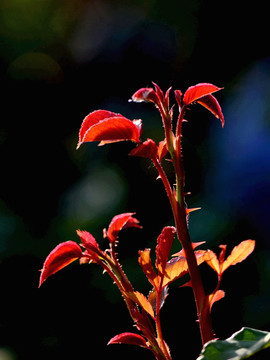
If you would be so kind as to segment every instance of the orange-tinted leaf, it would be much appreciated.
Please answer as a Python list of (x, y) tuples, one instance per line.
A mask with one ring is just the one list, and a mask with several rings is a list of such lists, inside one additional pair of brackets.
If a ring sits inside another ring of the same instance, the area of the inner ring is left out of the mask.
[(127, 344), (140, 346), (146, 348), (148, 348), (146, 341), (143, 337), (137, 334), (127, 332), (118, 335), (112, 338), (108, 343), (108, 345), (115, 344)]
[[(163, 287), (176, 280), (188, 273), (188, 266), (186, 258), (183, 256), (179, 256), (181, 257), (176, 257), (167, 262), (166, 269), (166, 273), (163, 281), (162, 286)], [(204, 250), (199, 250), (194, 252), (197, 260), (197, 264), (199, 265), (203, 262), (205, 261), (204, 256), (206, 251)]]
[(166, 266), (170, 253), (173, 241), (176, 231), (175, 227), (169, 226), (168, 227), (164, 227), (162, 231), (157, 240), (156, 253), (156, 262), (155, 264), (157, 269), (160, 274), (164, 274)]
[(118, 237), (118, 233), (123, 229), (130, 227), (138, 227), (140, 228), (139, 222), (136, 218), (132, 217), (135, 213), (122, 213), (124, 214), (117, 215), (113, 218), (110, 224), (107, 232), (106, 235), (111, 242), (114, 242), (117, 238)]
[(152, 306), (151, 304), (145, 296), (141, 293), (137, 291), (136, 291), (132, 293), (131, 292), (130, 297), (138, 304), (153, 318), (155, 317), (154, 311)]
[(163, 281), (162, 286), (166, 286), (167, 285), (171, 282), (183, 276), (188, 273), (188, 265), (185, 257), (181, 256), (183, 257), (176, 257), (172, 259), (167, 263), (166, 270), (166, 274)]
[(222, 126), (223, 128), (225, 123), (223, 114), (220, 106), (217, 100), (213, 95), (209, 94), (198, 99), (197, 102), (206, 108), (214, 114), (217, 118), (221, 120)]
[(247, 258), (253, 251), (255, 246), (255, 241), (253, 240), (247, 240), (242, 242), (238, 245), (239, 246), (234, 247), (231, 253), (224, 262), (222, 268), (222, 272), (224, 272), (229, 266), (234, 265), (241, 262)]
[(213, 268), (213, 271), (214, 269), (219, 276), (220, 273), (220, 266), (219, 261), (215, 253), (211, 250), (207, 250), (204, 255), (204, 259), (209, 266)]
[(139, 256), (138, 260), (140, 265), (148, 280), (154, 287), (157, 287), (158, 285), (158, 277), (156, 273), (153, 268), (150, 256), (150, 249), (146, 249), (143, 251), (139, 251)]
[(88, 115), (84, 120), (81, 127), (79, 134), (79, 141), (77, 146), (77, 150), (84, 142), (100, 141), (100, 145), (103, 144), (112, 142), (130, 140), (134, 142), (139, 143), (140, 141), (141, 127), (141, 120), (136, 120), (132, 121), (126, 118), (120, 114), (117, 114), (103, 110), (98, 110)]
[(187, 105), (191, 104), (192, 102), (196, 101), (202, 97), (210, 94), (215, 92), (222, 89), (214, 85), (207, 83), (200, 83), (196, 85), (189, 87), (185, 93), (183, 99), (184, 104)]
[(146, 158), (155, 159), (157, 156), (158, 147), (152, 139), (148, 139), (148, 140), (141, 144), (136, 147), (137, 148), (132, 149), (129, 155), (134, 156), (142, 157)]
[(164, 156), (168, 153), (167, 144), (166, 138), (165, 140), (164, 140), (160, 142), (159, 143), (158, 149), (158, 153), (157, 153), (159, 161), (161, 161)]
[[(178, 256), (185, 256), (185, 252), (184, 249), (181, 249), (180, 251), (172, 255), (173, 257)], [(202, 242), (192, 243), (192, 248), (194, 249), (199, 246), (206, 243), (205, 242), (205, 241)]]
[(39, 288), (43, 282), (50, 276), (63, 268), (72, 262), (78, 259), (82, 256), (82, 251), (79, 245), (72, 241), (68, 241), (58, 245), (48, 256), (45, 261), (42, 269), (40, 279)]
[(220, 300), (225, 297), (225, 292), (222, 290), (218, 290), (214, 292), (215, 293), (209, 295), (208, 298), (210, 308), (210, 312), (214, 303)]

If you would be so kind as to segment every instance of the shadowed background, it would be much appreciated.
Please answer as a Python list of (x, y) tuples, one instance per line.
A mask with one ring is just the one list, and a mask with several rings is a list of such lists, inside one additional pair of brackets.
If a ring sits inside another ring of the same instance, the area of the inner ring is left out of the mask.
[[(269, 113), (270, 69), (266, 9), (258, 3), (235, 8), (232, 1), (222, 2), (190, 0), (169, 1), (153, 0), (146, 1), (2, 0), (0, 4), (0, 66), (1, 88), (0, 155), (1, 159), (0, 218), (0, 360), (19, 360), (34, 357), (38, 359), (67, 359), (116, 356), (120, 359), (151, 356), (145, 350), (127, 346), (105, 346), (110, 338), (119, 333), (134, 330), (121, 298), (110, 279), (94, 266), (81, 266), (75, 263), (48, 280), (42, 288), (38, 289), (39, 271), (47, 254), (61, 241), (78, 240), (75, 229), (89, 230), (103, 246), (102, 229), (107, 226), (114, 215), (133, 210), (143, 226), (142, 230), (130, 229), (120, 234), (119, 257), (128, 276), (136, 288), (146, 294), (150, 290), (137, 263), (138, 250), (155, 247), (155, 241), (163, 226), (173, 224), (170, 208), (161, 183), (155, 180), (157, 175), (148, 160), (128, 157), (128, 153), (134, 146), (129, 142), (98, 147), (94, 144), (86, 144), (76, 151), (79, 128), (84, 117), (94, 109), (105, 109), (121, 113), (130, 119), (139, 118), (143, 120), (143, 139), (150, 137), (157, 141), (163, 140), (163, 131), (158, 112), (149, 104), (134, 104), (127, 101), (138, 88), (148, 86), (154, 81), (164, 90), (170, 87), (184, 91), (191, 85), (201, 82), (209, 82), (226, 89), (216, 95), (222, 106), (225, 118), (225, 128), (209, 113), (198, 106), (192, 106), (185, 125), (183, 142), (187, 190), (193, 194), (187, 199), (190, 207), (202, 207), (201, 211), (191, 214), (190, 230), (193, 241), (207, 241), (206, 246), (218, 251), (218, 244), (228, 244), (228, 252), (241, 241), (250, 238), (257, 239), (256, 251), (245, 262), (226, 271), (222, 285), (227, 296), (213, 307), (213, 322), (218, 337), (225, 338), (244, 325), (270, 331), (270, 263), (269, 259), (270, 141)], [(191, 289), (173, 286), (163, 309), (164, 335), (174, 357), (187, 352), (186, 359), (195, 359), (201, 349)], [(209, 292), (215, 287), (215, 273), (202, 264), (203, 277)]]

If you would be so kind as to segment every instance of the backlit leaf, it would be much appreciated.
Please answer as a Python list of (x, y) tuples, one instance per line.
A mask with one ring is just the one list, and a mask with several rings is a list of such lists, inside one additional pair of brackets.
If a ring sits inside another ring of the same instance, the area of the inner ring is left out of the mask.
[(80, 238), (82, 242), (82, 246), (87, 250), (84, 254), (86, 258), (81, 258), (80, 263), (89, 263), (90, 260), (95, 262), (99, 260), (101, 256), (102, 257), (103, 253), (92, 234), (86, 231), (77, 230), (77, 234)]
[(108, 228), (106, 235), (111, 242), (113, 242), (117, 239), (118, 235), (119, 232), (123, 229), (130, 227), (139, 227), (140, 229), (139, 221), (135, 218), (133, 217), (134, 213), (122, 213), (124, 214), (117, 215), (113, 218)]
[(223, 128), (225, 123), (223, 114), (220, 106), (217, 100), (213, 95), (209, 94), (198, 99), (197, 102), (206, 108), (214, 114), (217, 118), (221, 120), (222, 126)]
[[(162, 286), (163, 287), (183, 276), (188, 273), (188, 266), (186, 258), (183, 256), (179, 256), (181, 257), (175, 257), (168, 262), (167, 261), (166, 269), (166, 273), (163, 281)], [(203, 262), (205, 261), (204, 258), (205, 250), (199, 250), (194, 252), (197, 260), (197, 264), (199, 265)]]
[(86, 133), (89, 129), (92, 126), (96, 124), (105, 119), (107, 119), (111, 117), (122, 117), (122, 115), (120, 114), (116, 114), (116, 113), (104, 110), (96, 110), (85, 117), (82, 123), (79, 133), (79, 144), (81, 144)]
[(175, 227), (169, 226), (168, 227), (164, 227), (162, 231), (157, 240), (156, 253), (156, 268), (158, 269), (159, 273), (164, 274), (165, 269), (170, 253), (173, 241), (176, 231)]
[(111, 339), (108, 343), (108, 345), (115, 344), (127, 344), (140, 346), (146, 348), (148, 348), (146, 341), (143, 337), (137, 334), (132, 333), (128, 332), (127, 332), (117, 335)]
[(137, 291), (136, 291), (131, 294), (130, 295), (131, 298), (135, 299), (135, 302), (141, 306), (148, 314), (154, 318), (155, 316), (153, 308), (151, 304), (145, 296), (141, 293)]
[(157, 156), (158, 154), (159, 161), (161, 161), (164, 156), (168, 153), (167, 144), (166, 138), (165, 140), (159, 142), (158, 151)]
[(143, 143), (138, 145), (136, 148), (132, 149), (129, 155), (134, 156), (142, 157), (151, 159), (155, 159), (157, 156), (158, 148), (154, 141), (151, 139), (149, 139)]
[(146, 249), (142, 251), (139, 251), (139, 256), (138, 260), (140, 265), (148, 280), (154, 287), (158, 287), (158, 277), (156, 273), (153, 268), (150, 256), (150, 249)]
[[(192, 242), (191, 244), (193, 249), (194, 249), (199, 246), (206, 243), (205, 242), (205, 241), (201, 242), (195, 242), (197, 243)], [(178, 256), (185, 256), (185, 252), (184, 249), (181, 249), (179, 252), (175, 253), (172, 255), (173, 257)]]
[(224, 262), (222, 268), (222, 272), (224, 272), (228, 267), (232, 265), (236, 265), (237, 263), (241, 262), (247, 258), (253, 251), (255, 247), (255, 241), (253, 240), (246, 240), (242, 242), (238, 245), (239, 246), (234, 247), (231, 253)]
[(196, 101), (202, 97), (218, 91), (222, 89), (214, 85), (207, 83), (200, 83), (196, 85), (189, 87), (185, 93), (183, 99), (184, 104), (187, 105), (191, 104), (192, 102)]
[(218, 275), (220, 274), (220, 266), (219, 261), (215, 253), (211, 250), (207, 250), (205, 253), (204, 258), (207, 264), (214, 270), (215, 270)]
[[(148, 300), (151, 304), (154, 311), (156, 314), (157, 306), (157, 292), (155, 288), (153, 288), (150, 292), (148, 296)], [(160, 309), (161, 309), (168, 295), (168, 287), (166, 286), (162, 289), (161, 294), (160, 305)]]
[(222, 290), (218, 290), (213, 293), (209, 295), (208, 294), (208, 299), (210, 308), (210, 312), (214, 303), (220, 300), (225, 296), (225, 292)]
[(79, 245), (72, 241), (68, 241), (58, 245), (48, 256), (45, 261), (42, 269), (40, 279), (39, 288), (43, 282), (50, 276), (63, 268), (68, 265), (72, 262), (78, 259), (82, 256), (82, 251)]
[(82, 242), (84, 247), (91, 246), (91, 248), (97, 248), (99, 247), (93, 235), (86, 231), (77, 230), (77, 234), (80, 238)]
[(79, 141), (77, 146), (77, 150), (84, 142), (100, 141), (100, 145), (113, 142), (129, 140), (138, 143), (140, 142), (141, 126), (141, 120), (136, 120), (132, 121), (126, 118), (120, 114), (117, 114), (103, 110), (98, 110), (88, 115), (84, 120), (82, 124), (81, 128), (79, 132)]
[(134, 102), (152, 102), (156, 104), (157, 104), (159, 100), (157, 95), (154, 89), (152, 88), (142, 88), (140, 89), (134, 93), (131, 99)]

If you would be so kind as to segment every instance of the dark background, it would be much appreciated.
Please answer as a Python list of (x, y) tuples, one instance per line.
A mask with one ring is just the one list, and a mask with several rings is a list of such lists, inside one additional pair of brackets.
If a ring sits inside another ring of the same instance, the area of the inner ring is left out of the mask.
[[(81, 266), (75, 263), (50, 279), (38, 290), (39, 271), (47, 255), (58, 243), (68, 240), (78, 241), (75, 229), (89, 230), (103, 246), (102, 230), (116, 214), (133, 210), (143, 226), (143, 230), (131, 229), (121, 233), (119, 252), (124, 268), (136, 288), (146, 294), (150, 290), (137, 263), (138, 250), (150, 247), (154, 250), (155, 240), (164, 225), (174, 224), (162, 184), (155, 180), (156, 174), (149, 161), (128, 157), (132, 144), (122, 143), (98, 147), (94, 144), (88, 144), (75, 151), (79, 129), (84, 116), (96, 109), (105, 109), (121, 113), (130, 119), (142, 118), (144, 126), (143, 138), (151, 137), (156, 141), (162, 140), (163, 132), (159, 115), (151, 105), (128, 103), (129, 99), (138, 88), (148, 86), (154, 81), (164, 90), (170, 87), (184, 91), (190, 86), (200, 82), (210, 82), (225, 89), (216, 95), (222, 106), (226, 122), (225, 129), (210, 113), (194, 105), (184, 128), (184, 156), (188, 191), (192, 192), (187, 205), (203, 208), (190, 217), (190, 230), (193, 241), (207, 241), (206, 247), (218, 251), (218, 244), (228, 244), (228, 251), (245, 239), (252, 238), (257, 240), (256, 250), (246, 261), (225, 273), (222, 286), (227, 296), (213, 307), (213, 324), (218, 337), (225, 338), (245, 325), (270, 331), (270, 264), (269, 260), (270, 140), (269, 113), (270, 77), (268, 11), (263, 2), (238, 4), (232, 1), (172, 1), (152, 0), (146, 1), (20, 0), (0, 0), (0, 83), (1, 89), (0, 154), (1, 159), (0, 194), (0, 360), (40, 359), (72, 359), (116, 356), (120, 359), (152, 356), (142, 349), (128, 346), (105, 346), (111, 337), (119, 333), (134, 330), (121, 297), (107, 276), (94, 266)], [(191, 289), (173, 286), (162, 312), (165, 338), (175, 358), (185, 354), (185, 359), (195, 359), (201, 349)], [(213, 291), (216, 279), (212, 270), (202, 265), (202, 273), (208, 291)]]

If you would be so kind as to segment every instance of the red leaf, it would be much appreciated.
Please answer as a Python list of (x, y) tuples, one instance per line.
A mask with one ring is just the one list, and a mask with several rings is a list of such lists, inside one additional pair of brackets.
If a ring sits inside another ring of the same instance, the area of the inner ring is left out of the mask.
[(137, 334), (136, 334), (128, 332), (124, 333), (117, 335), (111, 339), (108, 343), (108, 345), (113, 344), (127, 344), (140, 346), (146, 348), (148, 348), (146, 341), (143, 337)]
[(181, 91), (179, 90), (175, 90), (175, 98), (180, 108), (182, 107), (182, 95), (183, 95)]
[(134, 102), (152, 102), (156, 104), (159, 102), (157, 95), (153, 88), (142, 88), (140, 89), (134, 93), (131, 99)]
[(84, 247), (91, 246), (91, 248), (98, 248), (98, 245), (94, 237), (89, 232), (85, 231), (77, 230), (77, 234), (80, 238), (82, 242)]
[(44, 263), (43, 270), (42, 268), (40, 279), (39, 288), (43, 282), (50, 276), (63, 268), (72, 262), (78, 259), (82, 256), (82, 251), (79, 245), (72, 241), (68, 241), (58, 245), (53, 251), (49, 254)]
[(186, 106), (197, 100), (206, 95), (208, 95), (214, 92), (221, 90), (222, 89), (214, 85), (207, 83), (200, 83), (196, 85), (189, 87), (185, 93), (183, 99), (183, 101)]
[(85, 231), (77, 230), (77, 234), (80, 238), (82, 242), (82, 246), (87, 250), (87, 252), (83, 254), (86, 255), (86, 258), (82, 260), (81, 264), (82, 263), (85, 262), (89, 262), (90, 260), (94, 261), (98, 261), (100, 256), (102, 257), (103, 253), (100, 249), (95, 239), (89, 232)]
[(117, 238), (119, 231), (126, 228), (131, 227), (139, 227), (140, 229), (139, 221), (135, 218), (131, 217), (135, 214), (133, 213), (125, 213), (118, 215), (113, 218), (106, 233), (106, 235), (111, 242), (114, 242)]
[(77, 146), (77, 150), (84, 142), (100, 141), (100, 145), (113, 142), (120, 141), (130, 140), (138, 143), (140, 142), (141, 126), (141, 120), (136, 120), (132, 121), (119, 114), (103, 110), (99, 110), (91, 113), (85, 118), (82, 124), (79, 134), (79, 141)]
[(116, 113), (104, 110), (96, 110), (85, 117), (85, 119), (84, 119), (79, 132), (79, 144), (81, 143), (86, 133), (90, 127), (94, 125), (107, 118), (114, 117), (119, 117), (123, 115), (119, 114), (116, 114)]
[(166, 266), (170, 253), (173, 241), (176, 231), (175, 227), (171, 227), (167, 226), (169, 227), (164, 227), (162, 231), (157, 240), (156, 253), (156, 264), (155, 264), (157, 269), (160, 274), (164, 274)]
[(214, 114), (217, 118), (221, 120), (222, 126), (223, 128), (225, 123), (223, 114), (220, 106), (217, 100), (213, 95), (209, 94), (198, 99), (197, 102), (206, 108)]
[(158, 148), (154, 141), (151, 139), (149, 139), (143, 143), (139, 145), (131, 151), (129, 155), (134, 156), (142, 157), (146, 158), (155, 159), (157, 156)]

